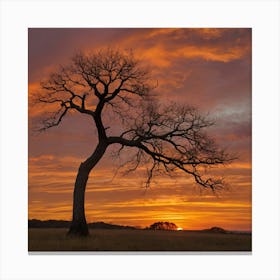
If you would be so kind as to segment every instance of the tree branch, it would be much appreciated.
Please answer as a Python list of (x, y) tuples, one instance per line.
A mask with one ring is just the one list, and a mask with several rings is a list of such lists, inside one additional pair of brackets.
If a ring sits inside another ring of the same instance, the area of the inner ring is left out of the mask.
[[(146, 186), (149, 186), (154, 174), (162, 172), (171, 174), (178, 169), (192, 176), (198, 185), (215, 190), (223, 187), (223, 180), (212, 178), (204, 178), (201, 173), (201, 167), (224, 165), (236, 158), (217, 147), (214, 140), (206, 134), (206, 129), (212, 126), (215, 122), (200, 114), (194, 107), (172, 103), (161, 105), (155, 101), (150, 94), (151, 88), (148, 72), (134, 57), (132, 53), (122, 53), (116, 50), (107, 49), (89, 54), (79, 53), (74, 56), (70, 65), (61, 67), (59, 71), (50, 75), (49, 79), (42, 84), (42, 91), (37, 96), (37, 103), (48, 105), (56, 111), (43, 119), (43, 127), (41, 131), (60, 124), (70, 109), (78, 113), (90, 115), (94, 121), (98, 132), (99, 143), (106, 145), (117, 144), (121, 145), (118, 155), (126, 147), (133, 147), (137, 149), (135, 157), (129, 162), (131, 166), (127, 171), (135, 171), (143, 162), (151, 164), (147, 174)], [(122, 126), (116, 124), (120, 131), (116, 136), (107, 136), (108, 130), (104, 125), (104, 110), (110, 110)]]

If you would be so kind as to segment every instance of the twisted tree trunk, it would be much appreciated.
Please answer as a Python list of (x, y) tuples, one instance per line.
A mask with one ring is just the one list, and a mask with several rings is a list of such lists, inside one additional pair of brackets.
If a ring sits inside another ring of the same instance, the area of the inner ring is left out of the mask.
[(90, 172), (96, 164), (97, 164), (104, 154), (108, 145), (109, 144), (105, 143), (99, 143), (96, 148), (93, 154), (84, 162), (82, 162), (79, 168), (75, 183), (74, 189), (73, 200), (73, 207), (72, 220), (70, 228), (67, 235), (81, 236), (85, 236), (89, 235), (89, 233), (85, 215), (84, 203), (85, 199), (85, 194), (86, 186)]

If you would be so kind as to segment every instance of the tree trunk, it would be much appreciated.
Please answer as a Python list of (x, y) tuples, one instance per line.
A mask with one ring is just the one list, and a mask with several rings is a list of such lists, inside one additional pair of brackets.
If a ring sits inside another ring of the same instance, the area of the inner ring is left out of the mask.
[(75, 183), (74, 189), (73, 200), (73, 207), (72, 220), (70, 228), (67, 235), (80, 236), (88, 236), (89, 234), (87, 223), (86, 221), (84, 205), (86, 185), (87, 183), (89, 174), (93, 167), (97, 164), (104, 154), (108, 145), (105, 143), (99, 143), (96, 148), (93, 154), (84, 162), (82, 162), (79, 168)]

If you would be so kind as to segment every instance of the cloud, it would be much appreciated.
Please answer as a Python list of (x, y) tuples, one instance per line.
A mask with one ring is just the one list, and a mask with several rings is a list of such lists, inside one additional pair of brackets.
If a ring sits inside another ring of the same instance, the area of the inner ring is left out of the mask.
[(132, 38), (129, 38), (128, 42), (124, 42), (125, 45), (132, 45), (137, 43), (136, 52), (144, 58), (148, 58), (150, 62), (157, 66), (164, 67), (168, 67), (172, 65), (175, 59), (199, 59), (207, 61), (228, 62), (240, 59), (250, 55), (251, 47), (251, 29), (199, 29), (201, 28), (178, 29), (174, 28), (170, 29), (166, 29), (152, 29), (148, 34), (141, 34)]

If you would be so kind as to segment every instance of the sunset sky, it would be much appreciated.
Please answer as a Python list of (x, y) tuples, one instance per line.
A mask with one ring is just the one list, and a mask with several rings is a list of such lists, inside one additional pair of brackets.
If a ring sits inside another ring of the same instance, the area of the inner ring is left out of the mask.
[[(216, 126), (209, 132), (220, 145), (238, 156), (238, 160), (226, 166), (213, 170), (213, 173), (224, 177), (229, 186), (227, 190), (215, 195), (209, 191), (201, 191), (192, 178), (180, 172), (174, 178), (164, 177), (156, 177), (150, 188), (144, 189), (145, 174), (143, 170), (125, 175), (120, 172), (115, 176), (119, 161), (111, 156), (113, 147), (108, 149), (106, 154), (92, 172), (88, 182), (86, 193), (86, 216), (88, 222), (102, 221), (111, 223), (144, 227), (158, 221), (169, 221), (185, 229), (202, 229), (216, 226), (234, 230), (251, 230), (251, 196), (252, 192), (251, 177), (251, 100), (252, 96), (251, 79), (251, 29), (244, 28), (216, 29), (178, 29), (110, 28), (88, 29), (30, 28), (29, 33), (29, 69), (29, 98), (36, 94), (42, 81), (61, 64), (67, 64), (69, 60), (78, 50), (89, 51), (107, 47), (132, 50), (137, 58), (151, 69), (152, 78), (159, 83), (155, 91), (160, 102), (173, 101), (195, 105), (202, 113), (207, 114), (216, 120)], [(67, 116), (59, 126), (40, 133), (33, 131), (39, 120), (47, 111), (46, 107), (29, 104), (29, 219), (58, 219), (71, 220), (72, 212), (72, 195), (76, 173), (81, 162), (85, 160), (94, 150), (97, 140), (93, 122), (87, 118), (74, 113)]]

